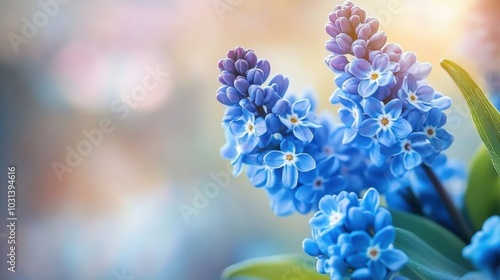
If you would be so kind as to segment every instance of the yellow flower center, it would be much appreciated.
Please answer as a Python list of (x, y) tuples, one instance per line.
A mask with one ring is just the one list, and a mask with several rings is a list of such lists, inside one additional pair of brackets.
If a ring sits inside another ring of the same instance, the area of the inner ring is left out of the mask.
[(379, 77), (380, 76), (376, 73), (373, 73), (371, 76), (371, 80), (377, 80)]
[(250, 124), (249, 126), (248, 124), (248, 129), (249, 131), (253, 131), (254, 127), (254, 126)]
[(386, 126), (387, 125), (389, 124), (389, 120), (387, 118), (383, 118), (381, 121), (382, 125)]
[(411, 101), (415, 101), (416, 99), (417, 98), (413, 95), (410, 96)]
[(290, 120), (290, 122), (294, 124), (298, 123), (298, 119), (295, 117), (291, 117)]
[(286, 156), (286, 160), (288, 161), (292, 161), (294, 157), (292, 157), (294, 156), (289, 154), (287, 155)]

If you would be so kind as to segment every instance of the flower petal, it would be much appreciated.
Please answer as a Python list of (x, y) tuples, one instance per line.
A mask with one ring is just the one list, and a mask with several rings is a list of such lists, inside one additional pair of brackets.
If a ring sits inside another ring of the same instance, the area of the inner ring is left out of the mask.
[(298, 178), (298, 171), (296, 167), (292, 165), (286, 164), (283, 169), (282, 177), (282, 181), (283, 185), (287, 188), (293, 189), (297, 186)]
[(363, 59), (355, 59), (349, 64), (348, 68), (349, 72), (355, 76), (360, 79), (364, 79), (368, 77), (370, 72), (372, 68), (371, 64), (367, 61)]
[(412, 131), (412, 127), (410, 123), (406, 120), (402, 118), (400, 118), (395, 121), (393, 121), (392, 126), (393, 133), (399, 138), (404, 138), (408, 136)]
[(264, 156), (263, 160), (266, 165), (272, 168), (280, 168), (284, 166), (285, 164), (285, 156), (283, 152), (279, 151), (271, 151)]
[(295, 125), (293, 128), (293, 133), (295, 137), (304, 142), (311, 142), (313, 138), (313, 135), (311, 131), (308, 127), (300, 125)]
[(302, 99), (297, 101), (292, 104), (292, 112), (294, 113), (301, 119), (305, 118), (308, 114), (310, 110), (311, 106), (310, 101), (307, 99)]
[(375, 235), (373, 239), (373, 243), (378, 245), (381, 249), (385, 249), (389, 247), (394, 241), (395, 237), (395, 232), (394, 227), (390, 225), (378, 231)]
[(408, 261), (408, 256), (402, 251), (398, 249), (390, 249), (392, 250), (388, 250), (384, 251), (380, 257), (380, 261), (388, 268), (391, 270), (400, 270)]
[(377, 135), (378, 141), (383, 145), (389, 147), (393, 146), (396, 142), (397, 141), (396, 137), (391, 129), (383, 129), (379, 131)]
[(232, 121), (230, 124), (230, 130), (233, 135), (238, 138), (240, 138), (247, 134), (247, 132), (245, 126), (246, 126), (246, 122), (242, 120), (238, 120), (236, 121)]
[(254, 132), (255, 136), (261, 136), (267, 132), (267, 125), (264, 119), (262, 118), (257, 118), (254, 124)]
[(358, 92), (362, 97), (366, 98), (374, 94), (378, 88), (379, 87), (377, 83), (375, 81), (366, 79), (368, 80), (361, 80), (358, 86)]
[(303, 153), (296, 155), (296, 160), (295, 165), (298, 170), (302, 172), (306, 172), (312, 170), (316, 167), (316, 163), (312, 157), (309, 154)]
[(370, 236), (364, 231), (355, 231), (350, 234), (350, 237), (351, 243), (358, 252), (362, 253), (366, 252), (367, 248), (370, 246), (371, 240)]
[(391, 116), (394, 119), (398, 118), (401, 114), (402, 110), (402, 102), (398, 99), (394, 99), (385, 105), (385, 112)]
[(290, 141), (284, 140), (286, 141), (281, 142), (280, 147), (280, 148), (282, 152), (286, 152), (295, 153), (296, 149), (295, 145)]
[(408, 152), (403, 155), (403, 161), (404, 167), (406, 170), (410, 170), (422, 163), (422, 157), (418, 152), (412, 151), (410, 152)]
[(362, 104), (363, 106), (364, 111), (369, 117), (374, 119), (378, 119), (378, 116), (384, 114), (384, 109), (381, 102), (373, 97), (369, 97), (364, 100)]
[(380, 122), (374, 119), (365, 119), (361, 124), (358, 129), (358, 133), (363, 136), (367, 137), (371, 137), (377, 134), (381, 128), (379, 123)]

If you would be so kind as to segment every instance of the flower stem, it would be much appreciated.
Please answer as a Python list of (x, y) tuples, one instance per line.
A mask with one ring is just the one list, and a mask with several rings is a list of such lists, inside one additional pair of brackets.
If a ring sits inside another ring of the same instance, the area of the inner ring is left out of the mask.
[(468, 244), (470, 241), (472, 236), (472, 232), (469, 226), (463, 216), (455, 206), (452, 201), (449, 195), (441, 182), (437, 176), (431, 168), (427, 164), (422, 164), (422, 168), (430, 180), (432, 184), (438, 193), (453, 222), (457, 229), (459, 237)]

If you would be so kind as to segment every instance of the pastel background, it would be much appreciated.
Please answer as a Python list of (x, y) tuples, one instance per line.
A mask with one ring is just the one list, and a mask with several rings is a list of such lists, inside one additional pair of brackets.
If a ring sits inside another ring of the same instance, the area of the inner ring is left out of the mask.
[[(334, 88), (333, 73), (324, 65), (326, 34), (323, 29), (329, 13), (340, 1), (190, 0), (69, 1), (58, 5), (45, 24), (15, 48), (7, 34), (14, 33), (21, 36), (25, 18), (30, 22), (48, 0), (0, 1), (0, 142), (1, 146), (0, 231), (0, 279), (62, 279), (134, 279), (138, 280), (155, 279), (190, 280), (217, 279), (224, 267), (247, 258), (300, 251), (302, 239), (308, 235), (308, 216), (275, 217), (269, 208), (265, 192), (252, 187), (245, 177), (228, 177), (228, 163), (218, 155), (225, 138), (219, 122), (225, 108), (215, 101), (215, 91), (219, 87), (217, 62), (231, 48), (238, 46), (253, 49), (257, 55), (270, 61), (272, 74), (283, 73), (291, 80), (290, 90), (296, 92), (311, 88), (320, 99), (319, 110), (337, 111), (327, 100)], [(432, 63), (435, 68), (428, 79), (437, 90), (453, 97), (455, 103), (449, 113), (448, 129), (457, 137), (447, 155), (468, 161), (479, 143), (464, 101), (452, 81), (439, 66), (440, 58), (450, 58), (464, 65), (483, 85), (474, 57), (466, 53), (470, 10), (477, 1), (435, 0), (357, 0), (356, 4), (378, 17), (391, 42), (398, 42), (404, 49), (416, 52), (420, 60)], [(6, 214), (6, 166), (17, 165), (18, 222), (17, 227), (17, 270), (15, 274), (7, 272)], [(103, 134), (103, 141), (59, 180), (53, 169), (54, 161), (65, 165), (68, 146), (74, 149), (86, 137), (81, 131), (98, 129), (101, 121), (106, 118), (112, 121), (114, 131)], [(168, 72), (135, 108), (130, 107), (127, 116), (112, 106), (144, 81), (148, 67)], [(196, 193), (215, 184), (221, 190), (209, 198), (201, 210), (195, 207)], [(198, 210), (187, 218), (181, 212), (182, 204)], [(211, 174), (224, 181), (222, 185)]]

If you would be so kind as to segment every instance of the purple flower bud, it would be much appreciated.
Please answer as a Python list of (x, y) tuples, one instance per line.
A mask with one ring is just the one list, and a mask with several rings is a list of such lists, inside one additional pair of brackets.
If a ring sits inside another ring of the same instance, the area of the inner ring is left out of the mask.
[(253, 51), (250, 51), (245, 55), (244, 60), (248, 62), (249, 66), (249, 68), (254, 68), (256, 65), (257, 61), (257, 57)]
[(396, 62), (397, 64), (400, 60), (400, 56), (401, 58), (402, 51), (401, 47), (397, 44), (393, 43), (389, 43), (383, 47), (382, 51), (388, 55), (391, 61), (392, 62)]
[(257, 111), (256, 107), (247, 99), (241, 99), (239, 103), (240, 106), (246, 109), (250, 112), (252, 113), (256, 113)]
[(236, 69), (240, 75), (245, 75), (249, 68), (249, 63), (247, 61), (240, 59), (236, 61), (235, 66)]
[(386, 44), (387, 40), (387, 36), (385, 33), (381, 32), (376, 32), (369, 40), (368, 47), (372, 50), (379, 50)]
[(288, 78), (280, 74), (278, 74), (274, 76), (269, 83), (269, 84), (280, 97), (283, 97), (287, 90), (289, 85), (289, 81)]
[(289, 101), (285, 99), (279, 99), (275, 104), (272, 109), (272, 113), (276, 114), (277, 115), (281, 115), (283, 114), (291, 108), (291, 105)]
[(236, 77), (236, 76), (226, 70), (223, 70), (219, 76), (219, 80), (222, 84), (226, 84), (227, 85), (232, 86), (234, 81)]
[(334, 39), (327, 41), (326, 45), (326, 49), (330, 51), (335, 54), (345, 54), (350, 53), (351, 49), (352, 42), (352, 38), (349, 35), (342, 33), (339, 35)]
[(216, 99), (221, 103), (228, 106), (234, 105), (234, 103), (228, 99), (226, 91), (227, 86), (223, 86), (219, 88), (216, 94)]
[(259, 84), (261, 84), (269, 77), (270, 71), (270, 64), (267, 60), (263, 59), (259, 59), (261, 60), (257, 61), (256, 68), (258, 68), (262, 70), (262, 79), (263, 79), (261, 83)]
[(325, 59), (325, 61), (330, 68), (335, 71), (342, 72), (340, 71), (344, 71), (345, 67), (349, 62), (346, 56), (342, 55), (333, 56), (331, 55)]
[(357, 37), (366, 41), (370, 39), (370, 38), (373, 34), (371, 27), (369, 24), (361, 24), (357, 27), (356, 31)]
[(239, 91), (242, 96), (246, 96), (249, 88), (250, 84), (245, 78), (240, 76), (241, 77), (236, 78), (236, 79), (234, 82), (234, 87)]
[(352, 44), (352, 53), (358, 58), (364, 58), (367, 56), (368, 52), (368, 44), (365, 40), (359, 39)]
[(227, 97), (230, 101), (234, 103), (238, 103), (243, 97), (238, 90), (231, 86), (228, 86), (226, 90)]
[(275, 133), (279, 132), (282, 126), (281, 122), (278, 116), (274, 114), (268, 114), (265, 118), (268, 130), (272, 133)]
[(375, 18), (371, 18), (371, 17), (366, 19), (366, 23), (370, 25), (372, 32), (375, 33), (378, 31), (379, 27), (379, 21)]
[(249, 90), (249, 100), (257, 106), (262, 106), (264, 97), (264, 90), (259, 86), (252, 86)]

